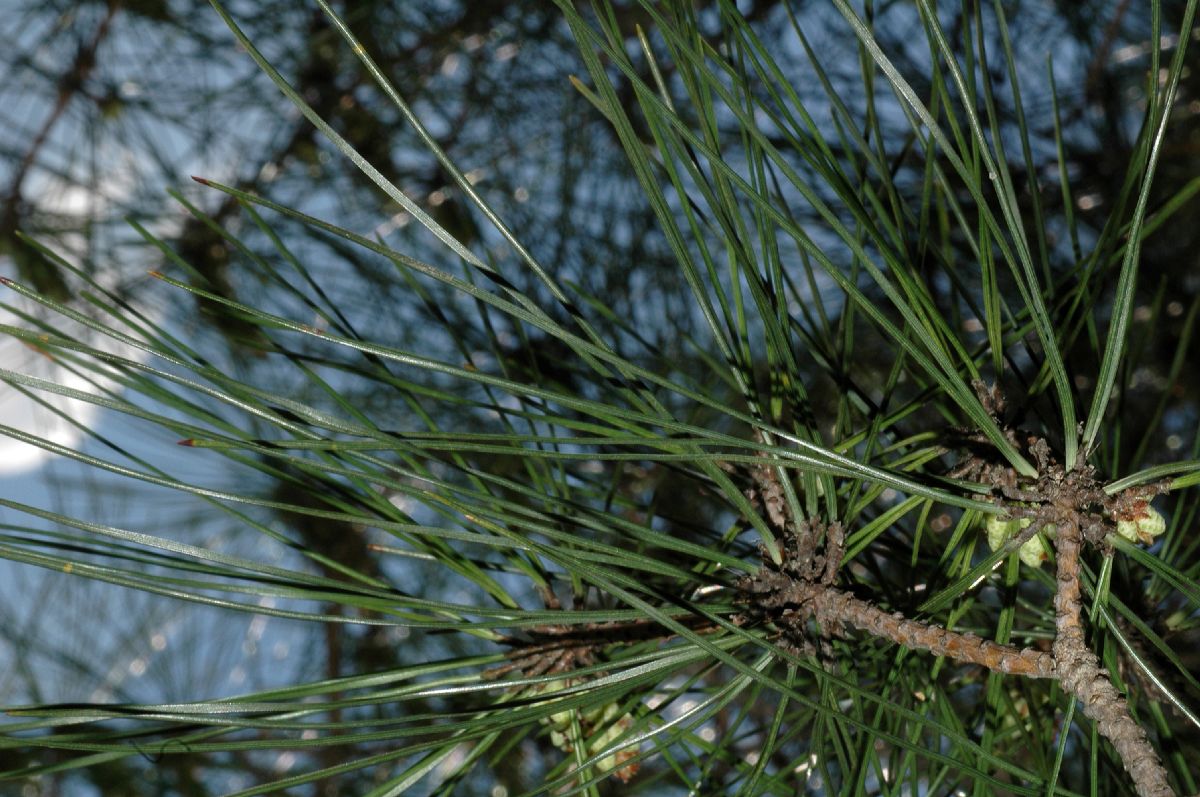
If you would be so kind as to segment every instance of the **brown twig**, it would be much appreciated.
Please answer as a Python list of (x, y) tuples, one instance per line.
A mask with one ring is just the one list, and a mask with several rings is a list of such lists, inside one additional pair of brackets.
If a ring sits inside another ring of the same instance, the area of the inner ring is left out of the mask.
[(960, 663), (979, 665), (1002, 673), (1039, 678), (1055, 678), (1054, 659), (1050, 654), (1032, 649), (999, 644), (967, 632), (956, 632), (937, 625), (911, 620), (899, 612), (890, 613), (846, 591), (818, 584), (795, 582), (766, 599), (758, 601), (759, 605), (780, 610), (775, 624), (791, 635), (803, 635), (803, 623), (814, 618), (825, 632), (846, 637), (846, 626), (852, 626), (874, 636), (886, 639), (912, 649), (926, 650)]
[[(1046, 678), (1055, 677), (1054, 659), (1045, 652), (995, 643), (975, 635), (909, 619), (898, 613), (886, 612), (868, 601), (833, 586), (842, 558), (843, 531), (839, 523), (824, 524), (815, 518), (795, 525), (796, 532), (786, 545), (784, 563), (778, 567), (768, 562), (756, 575), (744, 580), (740, 587), (753, 613), (767, 619), (787, 636), (790, 643), (804, 640), (807, 621), (815, 618), (823, 633), (846, 637), (846, 625), (914, 649), (926, 650), (958, 662), (978, 665), (1004, 673)], [(824, 555), (816, 555), (816, 543), (823, 534), (825, 539)]]
[(823, 627), (832, 623), (847, 623), (876, 636), (882, 637), (909, 648), (925, 650), (961, 663), (975, 664), (1007, 674), (1023, 675), (1036, 678), (1050, 678), (1055, 676), (1054, 661), (1049, 654), (1030, 648), (1019, 649), (1013, 646), (999, 644), (967, 632), (959, 632), (906, 618), (900, 613), (888, 613), (866, 601), (840, 590), (824, 589), (813, 596), (813, 615)]
[(1085, 644), (1079, 577), (1079, 556), (1083, 538), (1078, 522), (1069, 513), (1059, 525), (1055, 544), (1057, 556), (1056, 633), (1053, 649), (1057, 669), (1063, 689), (1076, 697), (1083, 713), (1095, 722), (1099, 732), (1113, 744), (1141, 797), (1172, 797), (1175, 793), (1169, 784), (1167, 773), (1143, 729), (1132, 719), (1127, 702), (1117, 691), (1095, 655)]

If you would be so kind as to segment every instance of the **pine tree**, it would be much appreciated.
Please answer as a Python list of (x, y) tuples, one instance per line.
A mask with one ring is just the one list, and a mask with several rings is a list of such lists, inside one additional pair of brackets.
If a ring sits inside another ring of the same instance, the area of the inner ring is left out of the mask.
[[(1051, 56), (1037, 119), (1021, 93), (1032, 89), (1004, 7), (752, 4), (557, 3), (536, 13), (574, 38), (580, 72), (569, 77), (587, 125), (601, 125), (627, 161), (610, 185), (631, 186), (653, 228), (583, 219), (581, 235), (626, 242), (572, 271), (520, 226), (527, 186), (500, 193), (460, 160), (403, 83), (373, 59), (392, 44), (376, 29), (317, 0), (308, 68), (287, 77), (231, 6), (212, 4), (238, 44), (312, 126), (287, 138), (281, 158), (322, 160), (313, 129), (376, 187), (392, 222), (365, 233), (327, 208), (273, 199), (269, 181), (195, 178), (202, 191), (176, 194), (191, 216), (174, 238), (135, 218), (132, 227), (162, 263), (151, 276), (213, 324), (226, 347), (116, 290), (35, 237), (14, 230), (27, 259), (7, 291), (43, 311), (3, 330), (90, 384), (3, 371), (13, 389), (83, 401), (128, 420), (136, 446), (110, 439), (95, 425), (75, 448), (6, 425), (4, 433), (109, 474), (181, 495), (221, 523), (218, 535), (183, 511), (173, 528), (140, 529), (0, 496), (0, 505), (26, 519), (7, 525), (0, 556), (141, 592), (158, 606), (178, 601), (328, 630), (327, 664), (302, 681), (229, 696), (214, 688), (167, 701), (113, 698), (8, 708), (5, 777), (132, 779), (139, 755), (178, 772), (171, 788), (239, 793), (498, 794), (1195, 794), (1200, 741), (1193, 639), (1200, 619), (1195, 536), (1200, 435), (1182, 459), (1145, 442), (1195, 420), (1194, 376), (1185, 370), (1199, 302), (1184, 310), (1168, 274), (1155, 293), (1138, 277), (1143, 262), (1183, 215), (1197, 186), (1156, 177), (1189, 97), (1194, 2), (1169, 15), (1156, 3), (1145, 19), (1144, 111), (1115, 187), (1095, 216), (1074, 182)], [(420, 199), (404, 189), (405, 166), (381, 137), (389, 119), (403, 127), (434, 164)], [(654, 265), (634, 280), (618, 252), (641, 251)], [(37, 264), (56, 277), (53, 285), (24, 279)], [(355, 92), (341, 92), (337, 70), (353, 70)]]

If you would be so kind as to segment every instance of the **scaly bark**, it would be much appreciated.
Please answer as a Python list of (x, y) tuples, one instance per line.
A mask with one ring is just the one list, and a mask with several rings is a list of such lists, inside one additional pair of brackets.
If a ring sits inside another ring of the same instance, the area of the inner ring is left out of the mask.
[(890, 613), (848, 592), (822, 584), (794, 579), (783, 573), (763, 571), (742, 588), (754, 595), (753, 605), (770, 616), (773, 622), (791, 636), (803, 639), (805, 623), (811, 618), (818, 622), (825, 633), (844, 636), (848, 625), (874, 636), (883, 638), (912, 649), (925, 650), (961, 663), (973, 664), (1004, 673), (1037, 678), (1052, 678), (1056, 676), (1053, 658), (1050, 654), (1032, 649), (999, 644), (970, 633), (956, 631), (906, 618), (900, 613)]
[(1076, 519), (1068, 517), (1059, 525), (1056, 540), (1057, 561), (1056, 628), (1057, 632), (1053, 647), (1056, 668), (1064, 690), (1076, 697), (1083, 713), (1095, 722), (1099, 732), (1113, 744), (1141, 797), (1173, 797), (1175, 793), (1169, 784), (1168, 775), (1144, 730), (1132, 719), (1127, 702), (1117, 691), (1095, 655), (1086, 645), (1081, 617), (1082, 613), (1081, 596), (1078, 574), (1082, 535)]

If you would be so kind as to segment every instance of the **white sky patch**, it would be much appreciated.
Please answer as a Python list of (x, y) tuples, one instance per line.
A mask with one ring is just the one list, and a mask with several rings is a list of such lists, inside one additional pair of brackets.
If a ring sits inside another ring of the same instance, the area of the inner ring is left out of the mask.
[[(27, 388), (23, 391), (11, 385), (0, 385), (0, 419), (3, 424), (61, 446), (75, 447), (83, 435), (78, 425), (86, 427), (94, 422), (101, 409), (94, 404), (42, 390)], [(103, 372), (72, 364), (68, 358), (6, 334), (0, 334), (0, 368), (92, 395), (104, 388), (111, 388), (114, 384)], [(34, 328), (18, 312), (42, 319), (58, 334), (80, 340), (99, 350), (138, 360), (145, 359), (145, 352), (93, 331), (61, 316), (49, 315), (45, 309), (8, 289), (0, 289), (0, 302), (19, 312), (0, 307), (0, 323), (28, 329)], [(0, 476), (11, 476), (38, 468), (54, 455), (43, 448), (0, 434)], [(0, 274), (19, 280), (10, 258), (1, 257)]]
[[(109, 170), (100, 188), (83, 186), (42, 169), (31, 169), (22, 192), (38, 205), (38, 211), (82, 219), (105, 218), (137, 191), (137, 161), (125, 150), (113, 153), (109, 161), (122, 167)], [(76, 424), (90, 427), (101, 410), (96, 405), (44, 391), (33, 391), (42, 403), (10, 385), (0, 384), (0, 422), (63, 447), (76, 447), (83, 436)], [(99, 378), (96, 372), (76, 365), (73, 369), (50, 352), (0, 332), (0, 367), (94, 395), (99, 389), (113, 387), (112, 379)], [(51, 312), (11, 290), (0, 288), (0, 304), (44, 321), (58, 334), (78, 340), (99, 350), (141, 362), (148, 356), (143, 350), (129, 346)], [(13, 476), (38, 469), (54, 455), (44, 449), (0, 434), (0, 476)], [(92, 277), (100, 286), (122, 294), (121, 281), (151, 266), (131, 269), (128, 262), (114, 264)], [(154, 234), (168, 239), (179, 234), (187, 214), (178, 208), (147, 225)], [(59, 238), (58, 253), (66, 258), (69, 251), (86, 251), (86, 239), (69, 235)], [(0, 323), (30, 329), (30, 322), (0, 305)], [(21, 280), (10, 257), (0, 255), (0, 275)], [(125, 298), (149, 319), (159, 321), (162, 311), (150, 311), (135, 295)], [(230, 168), (222, 167), (207, 172), (214, 179), (229, 181)], [(78, 301), (73, 308), (87, 313), (90, 305)]]

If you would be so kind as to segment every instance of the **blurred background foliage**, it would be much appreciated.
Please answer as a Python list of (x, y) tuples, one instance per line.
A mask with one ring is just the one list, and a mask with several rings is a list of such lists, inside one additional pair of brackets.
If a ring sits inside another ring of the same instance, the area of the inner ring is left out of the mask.
[[(282, 252), (235, 198), (191, 183), (191, 173), (268, 197), (454, 271), (445, 248), (338, 153), (259, 71), (206, 3), (178, 0), (0, 2), (0, 271), (61, 302), (83, 302), (81, 280), (37, 253), (19, 232), (54, 250), (123, 300), (157, 318), (218, 368), (283, 395), (319, 403), (321, 388), (296, 363), (336, 375), (336, 388), (351, 406), (379, 422), (414, 410), (402, 392), (386, 390), (307, 338), (283, 352), (253, 320), (217, 301), (166, 288), (146, 271), (163, 269), (214, 295), (321, 326), (323, 320), (302, 295), (324, 295), (357, 334), (588, 397), (593, 378), (557, 339), (532, 336), (518, 325), (480, 326), (478, 303), (445, 288), (399, 279), (394, 264), (305, 224), (272, 220), (270, 228), (312, 275), (311, 293), (290, 293), (277, 282)], [(369, 1), (335, 4), (349, 27), (477, 190), (561, 282), (594, 299), (589, 318), (626, 358), (686, 384), (704, 377), (710, 357), (695, 304), (612, 127), (566, 77), (585, 73), (571, 31), (550, 2)], [(389, 627), (302, 623), (260, 614), (232, 622), (225, 613), (5, 564), (0, 612), (0, 703), (93, 701), (170, 702), (398, 668), (418, 658), (472, 654), (472, 640)], [(1145, 112), (1152, 26), (1140, 3), (1013, 0), (1005, 4), (1025, 122), (1007, 89), (1009, 64), (989, 63), (1001, 139), (1010, 153), (1021, 152), (1020, 127), (1029, 130), (1029, 159), (1009, 161), (1024, 218), (1046, 218), (1028, 233), (1044, 251), (1048, 280), (1070, 284), (1085, 251), (1101, 263), (1122, 245), (1118, 200)], [(1196, 455), (1200, 392), (1195, 321), (1200, 301), (1200, 205), (1194, 200), (1200, 152), (1200, 47), (1190, 48), (1149, 207), (1175, 202), (1168, 223), (1145, 240), (1131, 342), (1102, 465), (1111, 474)], [(516, 289), (550, 307), (546, 287), (512, 255), (379, 89), (319, 8), (256, 0), (228, 5), (240, 25), (312, 108), (386, 177), (471, 250), (499, 267)], [(235, 523), (200, 498), (107, 478), (62, 460), (0, 480), (4, 493), (42, 492), (61, 512), (119, 526), (169, 528), (183, 539), (294, 565), (297, 550), (429, 598), (457, 589), (401, 564), (369, 530), (284, 510), (260, 519), (281, 531), (280, 541), (240, 537)], [(947, 234), (946, 207), (923, 206), (920, 191), (929, 163), (887, 87), (863, 85), (859, 52), (841, 16), (824, 2), (746, 2), (736, 4), (799, 95), (819, 109), (829, 104), (792, 32), (794, 19), (847, 107), (861, 110), (866, 92), (878, 92), (880, 139), (867, 142), (891, 168), (897, 200), (923, 212), (902, 246), (946, 318), (983, 341), (946, 274), (974, 261), (970, 242)], [(280, 777), (298, 765), (334, 766), (345, 752), (334, 746), (311, 753), (266, 751), (118, 759), (26, 782), (22, 794), (215, 794)], [(114, 447), (173, 467), (178, 478), (325, 511), (361, 500), (351, 491), (336, 497), (314, 475), (270, 464), (239, 470), (201, 450), (180, 458), (168, 431), (147, 432), (116, 413), (103, 413), (79, 446)], [(629, 466), (611, 486), (613, 506), (635, 524), (653, 516), (656, 530), (707, 545), (723, 503), (705, 501), (692, 472), (653, 463)], [(836, 363), (836, 345), (801, 360), (815, 418), (837, 424), (839, 396), (851, 391), (877, 401), (893, 369), (894, 353), (858, 314), (853, 362)], [(909, 3), (875, 2), (865, 8), (879, 43), (922, 97), (930, 93), (930, 55), (924, 29)], [(1085, 407), (1098, 365), (1095, 326), (1084, 324), (1065, 338), (1070, 371)], [(537, 785), (540, 770), (526, 755), (495, 763), (497, 780), (516, 794)], [(631, 53), (651, 19), (636, 3), (617, 2), (611, 14)], [(523, 459), (496, 452), (474, 455), (473, 465), (496, 476), (521, 475)], [(328, 775), (313, 794), (361, 793), (366, 770)], [(1037, 369), (1019, 358), (1009, 363), (1010, 394), (1025, 395)], [(943, 25), (964, 58), (963, 9), (943, 3)], [(449, 697), (366, 711), (434, 713), (457, 705)], [(817, 120), (837, 158), (855, 169), (831, 116)], [(6, 368), (34, 368), (42, 354), (29, 347), (5, 349)], [(715, 130), (728, 159), (745, 153), (740, 129)], [(687, 105), (672, 60), (663, 58), (663, 85)], [(948, 423), (931, 408), (908, 422), (911, 432)], [(740, 404), (734, 384), (704, 383), (717, 401)], [(1112, 280), (1086, 289), (1095, 307), (1112, 303)], [(1177, 31), (1183, 3), (1163, 3), (1163, 30)], [(31, 764), (20, 750), (4, 749), (0, 764), (8, 772)], [(719, 40), (719, 16), (700, 12), (701, 34)], [(994, 18), (984, 15), (989, 52), (1000, 52)], [(1057, 125), (1072, 194), (1061, 191)], [(1013, 419), (1054, 416), (1044, 407), (1018, 407)], [(775, 377), (766, 358), (755, 352), (760, 386)], [(436, 419), (445, 429), (473, 424), (468, 415)], [(700, 425), (728, 421), (691, 407)], [(128, 219), (169, 245), (166, 255)], [(794, 312), (841, 314), (834, 304)], [(636, 97), (619, 95), (636, 121)], [(651, 130), (636, 134), (653, 148)]]

